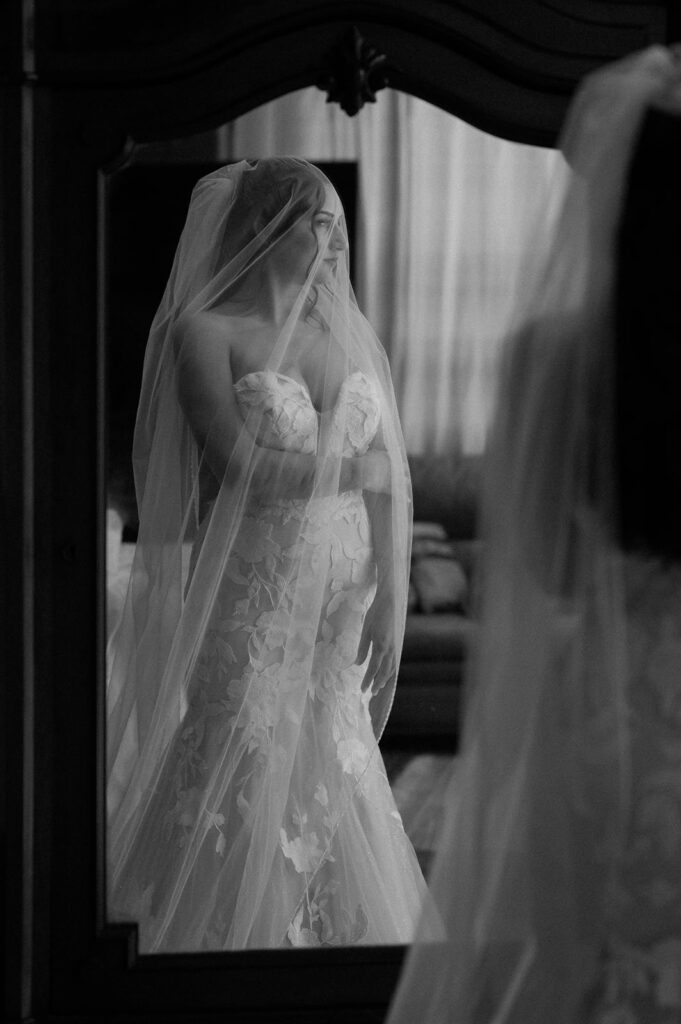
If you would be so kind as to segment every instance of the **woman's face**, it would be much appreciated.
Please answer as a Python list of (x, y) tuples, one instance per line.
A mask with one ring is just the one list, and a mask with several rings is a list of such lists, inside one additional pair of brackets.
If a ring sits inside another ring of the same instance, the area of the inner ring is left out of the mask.
[(342, 208), (336, 192), (332, 188), (327, 187), (321, 209), (316, 212), (313, 218), (313, 229), (317, 244), (317, 252), (321, 252), (323, 257), (318, 276), (325, 277), (334, 273), (337, 267), (339, 257), (347, 247), (347, 243), (345, 234), (341, 227)]
[(336, 269), (339, 257), (347, 246), (345, 235), (340, 226), (342, 208), (335, 190), (327, 186), (320, 205), (309, 213), (302, 216), (290, 230), (286, 233), (280, 255), (282, 266), (293, 280), (303, 282), (307, 277), (313, 263), (321, 256), (321, 261), (314, 279), (322, 283), (331, 279)]

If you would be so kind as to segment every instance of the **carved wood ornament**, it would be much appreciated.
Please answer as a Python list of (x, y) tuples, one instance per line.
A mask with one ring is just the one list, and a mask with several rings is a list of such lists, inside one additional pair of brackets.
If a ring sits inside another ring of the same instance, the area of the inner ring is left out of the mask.
[(354, 116), (368, 102), (375, 102), (377, 92), (389, 84), (387, 69), (387, 57), (376, 47), (363, 37), (357, 27), (353, 26), (337, 45), (327, 53), (326, 60), (327, 67), (319, 76), (317, 84), (320, 89), (327, 92), (327, 102), (338, 102), (342, 109), (350, 116)]

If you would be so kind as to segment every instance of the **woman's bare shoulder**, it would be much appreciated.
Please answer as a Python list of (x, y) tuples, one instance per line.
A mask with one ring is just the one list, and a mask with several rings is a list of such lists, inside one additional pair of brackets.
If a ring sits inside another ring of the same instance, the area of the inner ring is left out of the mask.
[(194, 341), (204, 339), (223, 338), (227, 343), (234, 332), (234, 318), (210, 311), (200, 311), (198, 312), (185, 312), (178, 319), (175, 326), (175, 334), (184, 341)]
[(183, 344), (188, 342), (194, 346), (198, 343), (227, 345), (231, 350), (236, 350), (242, 345), (250, 346), (262, 333), (262, 327), (255, 323), (251, 318), (221, 310), (217, 311), (210, 310), (183, 314), (178, 320), (175, 329), (177, 338)]
[(238, 342), (239, 331), (234, 318), (209, 311), (183, 313), (178, 319), (174, 329), (174, 346), (176, 355), (182, 362), (187, 361), (201, 365), (207, 360), (211, 363), (218, 359), (223, 363), (225, 355), (230, 363), (233, 345)]

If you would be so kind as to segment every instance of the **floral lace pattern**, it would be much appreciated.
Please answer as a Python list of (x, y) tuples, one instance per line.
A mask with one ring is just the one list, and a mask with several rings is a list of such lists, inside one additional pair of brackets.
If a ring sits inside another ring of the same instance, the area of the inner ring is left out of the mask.
[[(173, 877), (172, 859), (192, 843), (191, 910), (173, 912), (186, 917), (181, 948), (242, 948), (248, 945), (332, 946), (348, 943), (409, 941), (423, 901), (425, 885), (393, 800), (369, 717), (369, 695), (362, 691), (363, 666), (355, 664), (363, 621), (376, 589), (370, 521), (360, 490), (310, 502), (279, 499), (249, 505), (227, 562), (193, 674), (188, 709), (170, 755), (158, 798), (162, 806), (162, 859), (136, 888), (144, 896), (136, 914), (151, 927), (163, 894), (150, 890), (149, 878)], [(316, 450), (318, 418), (304, 385), (284, 375), (264, 371), (246, 375), (234, 387), (242, 409), (261, 408), (261, 443), (303, 452)], [(379, 426), (380, 410), (373, 384), (359, 371), (346, 379), (343, 423), (335, 410), (332, 426), (338, 451), (354, 455), (367, 450)], [(243, 905), (236, 890), (259, 893), (259, 904)], [(179, 948), (171, 926), (159, 948)], [(316, 619), (306, 610), (321, 606), (322, 615)], [(202, 901), (200, 920), (194, 908)], [(223, 759), (229, 749), (229, 770)]]
[(627, 618), (630, 673), (629, 696), (633, 792), (627, 843), (611, 911), (613, 925), (600, 972), (598, 1008), (591, 1019), (598, 1024), (674, 1024), (681, 1020), (681, 568), (638, 556), (627, 558)]
[[(263, 414), (259, 440), (263, 445), (308, 453), (316, 452), (319, 424), (318, 415), (312, 404), (307, 388), (299, 381), (285, 374), (267, 370), (248, 373), (235, 383), (235, 389), (239, 402), (245, 410), (258, 407)], [(341, 387), (347, 401), (342, 404), (337, 400), (333, 414), (332, 433), (336, 436), (338, 449), (345, 456), (364, 454), (373, 440), (380, 420), (380, 412), (376, 394), (370, 381), (361, 371), (355, 371), (346, 378)], [(341, 407), (345, 415), (345, 421), (341, 424)]]

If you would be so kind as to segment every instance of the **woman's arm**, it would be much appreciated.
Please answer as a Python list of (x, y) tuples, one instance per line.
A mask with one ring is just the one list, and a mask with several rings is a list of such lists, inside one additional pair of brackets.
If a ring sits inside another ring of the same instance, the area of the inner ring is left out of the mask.
[(390, 461), (387, 451), (382, 427), (380, 422), (370, 449), (365, 458), (376, 460), (376, 486), (365, 488), (365, 502), (371, 523), (374, 558), (376, 566), (378, 591), (392, 589), (394, 565), (392, 506), (393, 497)]
[[(363, 681), (363, 688), (379, 689), (394, 678), (397, 671), (397, 663), (395, 647), (395, 556), (393, 539), (392, 494), (387, 486), (380, 491), (365, 493), (365, 502), (370, 520), (373, 550), (377, 576), (377, 588), (374, 600), (366, 615), (358, 651), (357, 662), (362, 663), (367, 656), (371, 643), (371, 656)], [(387, 463), (388, 457), (380, 430), (368, 455), (381, 456)]]
[[(221, 481), (226, 475), (236, 479), (243, 473), (249, 460), (253, 462), (252, 486), (254, 493), (272, 497), (307, 498), (313, 491), (318, 461), (316, 455), (265, 448), (244, 435), (244, 421), (235, 399), (229, 353), (223, 330), (212, 318), (199, 315), (180, 322), (176, 328), (177, 376), (178, 397), (196, 440), (217, 480)], [(386, 488), (389, 475), (386, 455), (367, 452), (367, 456), (341, 460), (339, 480), (333, 491), (365, 488), (371, 491)]]

